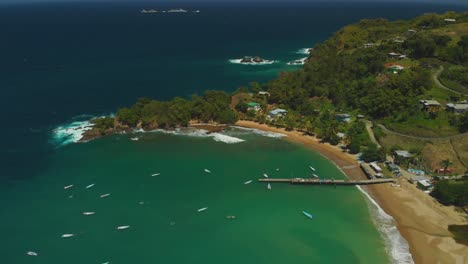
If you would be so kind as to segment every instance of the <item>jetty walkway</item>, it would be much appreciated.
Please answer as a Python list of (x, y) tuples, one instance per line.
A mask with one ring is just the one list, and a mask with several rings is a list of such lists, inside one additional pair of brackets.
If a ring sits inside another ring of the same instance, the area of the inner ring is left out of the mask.
[(273, 183), (287, 183), (294, 184), (317, 185), (369, 185), (373, 184), (392, 183), (396, 183), (396, 179), (385, 179), (363, 180), (342, 180), (320, 179), (314, 179), (294, 178), (290, 179), (286, 178), (262, 178), (257, 180), (260, 182)]

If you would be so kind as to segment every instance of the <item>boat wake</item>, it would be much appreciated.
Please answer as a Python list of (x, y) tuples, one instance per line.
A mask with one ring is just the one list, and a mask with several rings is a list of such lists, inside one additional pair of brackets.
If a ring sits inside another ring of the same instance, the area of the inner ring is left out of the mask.
[(261, 62), (242, 62), (242, 59), (230, 59), (229, 62), (233, 64), (251, 65), (269, 65), (277, 62), (279, 61), (271, 60), (265, 60)]
[(382, 236), (385, 242), (387, 251), (391, 259), (391, 263), (398, 264), (414, 264), (411, 253), (409, 251), (409, 246), (406, 240), (402, 236), (396, 226), (393, 217), (387, 214), (370, 195), (363, 190), (360, 186), (356, 186), (358, 189), (360, 191), (368, 198), (370, 210), (373, 216), (373, 220), (378, 229)]

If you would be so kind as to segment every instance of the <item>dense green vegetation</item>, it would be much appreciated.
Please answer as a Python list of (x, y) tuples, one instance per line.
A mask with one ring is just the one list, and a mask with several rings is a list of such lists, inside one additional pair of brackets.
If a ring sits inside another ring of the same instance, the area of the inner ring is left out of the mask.
[(448, 204), (446, 205), (453, 204), (459, 206), (463, 206), (468, 205), (468, 181), (456, 181), (442, 180), (437, 183), (432, 193), (433, 196), (437, 199), (443, 204)]
[(454, 238), (457, 242), (458, 243), (466, 245), (468, 245), (468, 225), (449, 225), (448, 230), (453, 233), (454, 237)]
[[(431, 57), (457, 64), (448, 74), (454, 75), (458, 79), (466, 78), (461, 72), (466, 71), (465, 65), (467, 60), (468, 48), (466, 44), (467, 36), (462, 37), (454, 43), (451, 37), (429, 29), (445, 26), (444, 17), (456, 17), (458, 21), (468, 21), (468, 14), (449, 14), (442, 15), (430, 14), (406, 22), (402, 21), (390, 22), (382, 19), (376, 20), (364, 20), (357, 24), (345, 27), (324, 43), (316, 46), (311, 55), (311, 59), (300, 71), (284, 73), (281, 77), (268, 83), (266, 87), (271, 94), (271, 103), (280, 104), (305, 115), (309, 113), (310, 97), (328, 97), (337, 108), (350, 109), (358, 109), (361, 113), (366, 114), (375, 119), (390, 118), (405, 119), (421, 111), (418, 102), (431, 87), (430, 70), (417, 64), (411, 68), (407, 68), (398, 74), (388, 73), (384, 68), (385, 63), (401, 63), (396, 59), (387, 58), (387, 53), (394, 52), (407, 55), (413, 60), (422, 58)], [(375, 43), (373, 48), (363, 48), (364, 43)], [(413, 34), (408, 34), (409, 29), (418, 30)], [(402, 43), (395, 43), (395, 37)]]
[(169, 101), (158, 101), (145, 98), (141, 98), (130, 108), (122, 108), (118, 110), (116, 117), (120, 124), (125, 126), (132, 127), (140, 126), (147, 129), (162, 128), (168, 128), (183, 127), (188, 125), (190, 120), (197, 120), (203, 122), (216, 122), (226, 124), (234, 124), (237, 120), (237, 113), (230, 108), (231, 96), (223, 91), (206, 91), (203, 96), (194, 96), (189, 100), (177, 97)]

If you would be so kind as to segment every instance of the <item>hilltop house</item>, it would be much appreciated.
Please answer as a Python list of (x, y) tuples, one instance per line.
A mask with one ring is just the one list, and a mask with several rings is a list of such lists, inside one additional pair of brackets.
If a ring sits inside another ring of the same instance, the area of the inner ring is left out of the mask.
[(412, 154), (405, 150), (395, 150), (394, 152), (393, 150), (393, 155), (395, 164), (398, 164), (407, 163), (413, 158), (413, 154)]
[(408, 37), (409, 36), (412, 36), (417, 33), (417, 31), (413, 29), (409, 29), (407, 32)]
[(430, 112), (436, 112), (442, 110), (442, 106), (441, 105), (438, 101), (434, 100), (420, 100), (420, 102), (423, 106), (424, 110)]
[(261, 110), (260, 104), (255, 102), (250, 102), (249, 101), (247, 110), (249, 111), (253, 110), (251, 111), (259, 112), (257, 111)]
[(443, 20), (446, 22), (456, 22), (456, 19), (447, 18)]
[(395, 43), (404, 43), (405, 40), (399, 36), (395, 37), (391, 40)]
[(389, 56), (387, 57), (401, 59), (407, 58), (407, 55), (402, 54), (397, 52), (391, 52), (387, 54)]
[(468, 104), (460, 104), (448, 103), (447, 105), (446, 103), (447, 109), (447, 110), (452, 112), (455, 113), (461, 114), (467, 112), (468, 112)]
[(374, 47), (375, 44), (373, 43), (367, 43), (363, 44), (364, 49), (365, 48), (369, 48)]
[(275, 109), (269, 112), (269, 116), (272, 118), (279, 117), (284, 117), (288, 112), (289, 111), (282, 109), (279, 108)]
[(259, 91), (258, 94), (263, 95), (271, 96), (270, 95), (270, 93), (265, 91)]
[(351, 120), (351, 115), (344, 113), (342, 114), (336, 114), (335, 117), (338, 121), (343, 122), (347, 122), (348, 124)]

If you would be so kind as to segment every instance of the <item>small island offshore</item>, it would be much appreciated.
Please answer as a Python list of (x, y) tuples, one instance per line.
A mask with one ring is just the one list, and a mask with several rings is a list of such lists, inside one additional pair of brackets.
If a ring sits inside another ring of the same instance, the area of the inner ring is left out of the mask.
[[(83, 141), (121, 132), (129, 132), (139, 129), (147, 131), (159, 129), (174, 130), (191, 126), (213, 132), (219, 131), (230, 125), (234, 125), (282, 133), (291, 141), (306, 145), (333, 161), (351, 179), (392, 178), (398, 183), (366, 187), (365, 189), (396, 222), (399, 230), (409, 244), (412, 256), (416, 263), (468, 263), (468, 56), (468, 13), (448, 12), (444, 14), (428, 14), (406, 21), (391, 22), (384, 19), (363, 20), (355, 24), (343, 27), (328, 40), (315, 46), (307, 58), (294, 62), (305, 66), (296, 71), (281, 73), (279, 77), (264, 84), (254, 83), (230, 93), (223, 91), (210, 91), (187, 98), (178, 97), (164, 102), (141, 97), (133, 106), (119, 109), (114, 117), (103, 117), (92, 120), (93, 126), (83, 134)], [(249, 57), (240, 59), (240, 63), (264, 63), (266, 59)]]

